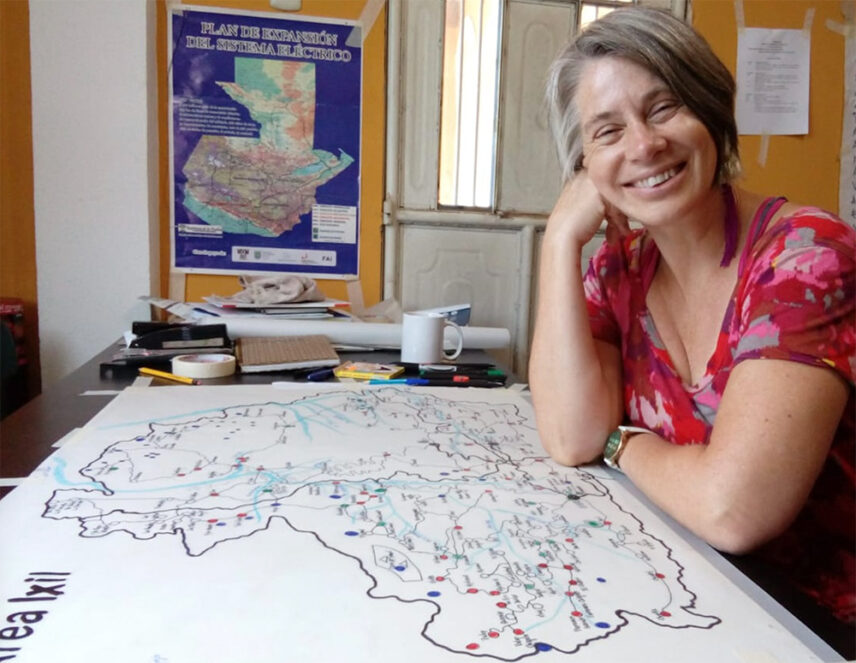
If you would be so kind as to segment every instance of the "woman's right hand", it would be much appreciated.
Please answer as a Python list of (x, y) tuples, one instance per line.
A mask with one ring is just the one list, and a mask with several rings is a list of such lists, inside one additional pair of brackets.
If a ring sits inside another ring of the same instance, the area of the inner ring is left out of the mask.
[(620, 210), (606, 201), (601, 195), (589, 177), (586, 170), (582, 169), (566, 183), (548, 219), (546, 233), (550, 236), (570, 241), (577, 246), (582, 246), (591, 240), (603, 221), (607, 222), (607, 240), (611, 239), (615, 234), (622, 236), (629, 232), (628, 219)]

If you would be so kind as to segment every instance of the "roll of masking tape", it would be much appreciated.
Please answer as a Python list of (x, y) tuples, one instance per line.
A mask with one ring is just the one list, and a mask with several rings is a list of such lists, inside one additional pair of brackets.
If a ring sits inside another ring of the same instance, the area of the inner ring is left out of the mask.
[(203, 379), (225, 377), (234, 374), (236, 369), (236, 361), (234, 356), (223, 354), (188, 354), (176, 356), (172, 360), (172, 373), (183, 377)]

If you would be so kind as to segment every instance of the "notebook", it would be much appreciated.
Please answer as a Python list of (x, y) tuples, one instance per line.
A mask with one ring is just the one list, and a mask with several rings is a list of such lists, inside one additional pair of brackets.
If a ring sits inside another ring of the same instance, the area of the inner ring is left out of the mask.
[(337, 366), (340, 362), (339, 357), (328, 338), (323, 335), (305, 335), (303, 336), (271, 337), (253, 337), (241, 338), (237, 340), (235, 354), (243, 373), (287, 370), (316, 367)]

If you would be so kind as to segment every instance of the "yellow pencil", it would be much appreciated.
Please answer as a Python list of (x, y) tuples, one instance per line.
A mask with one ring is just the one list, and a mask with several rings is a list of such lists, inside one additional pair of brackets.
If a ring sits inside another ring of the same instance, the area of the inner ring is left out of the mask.
[(149, 375), (158, 377), (169, 380), (191, 385), (196, 385), (200, 382), (191, 378), (175, 375), (175, 374), (145, 367), (141, 367), (139, 370), (139, 374)]

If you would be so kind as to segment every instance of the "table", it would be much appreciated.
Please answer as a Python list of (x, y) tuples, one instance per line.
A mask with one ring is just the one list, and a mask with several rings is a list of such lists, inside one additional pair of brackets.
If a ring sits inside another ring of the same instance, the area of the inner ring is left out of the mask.
[[(72, 430), (85, 424), (113, 398), (115, 392), (131, 384), (137, 378), (133, 371), (102, 376), (99, 366), (113, 355), (116, 346), (110, 346), (72, 373), (48, 388), (40, 395), (0, 422), (0, 478), (26, 477), (54, 451), (53, 444)], [(720, 570), (784, 624), (825, 660), (837, 660), (836, 653), (845, 659), (856, 659), (856, 631), (828, 617), (805, 597), (794, 592), (775, 578), (751, 556), (741, 557), (720, 554), (702, 542), (680, 525), (665, 517), (672, 526), (695, 545)], [(266, 373), (238, 374), (233, 376), (205, 381), (206, 384), (267, 384), (273, 381), (291, 379), (288, 373)], [(377, 351), (344, 355), (349, 359), (380, 362), (394, 362), (398, 360), (398, 351)], [(483, 351), (465, 350), (459, 362), (486, 361), (490, 359)], [(13, 486), (0, 486), (0, 499), (12, 490)]]

